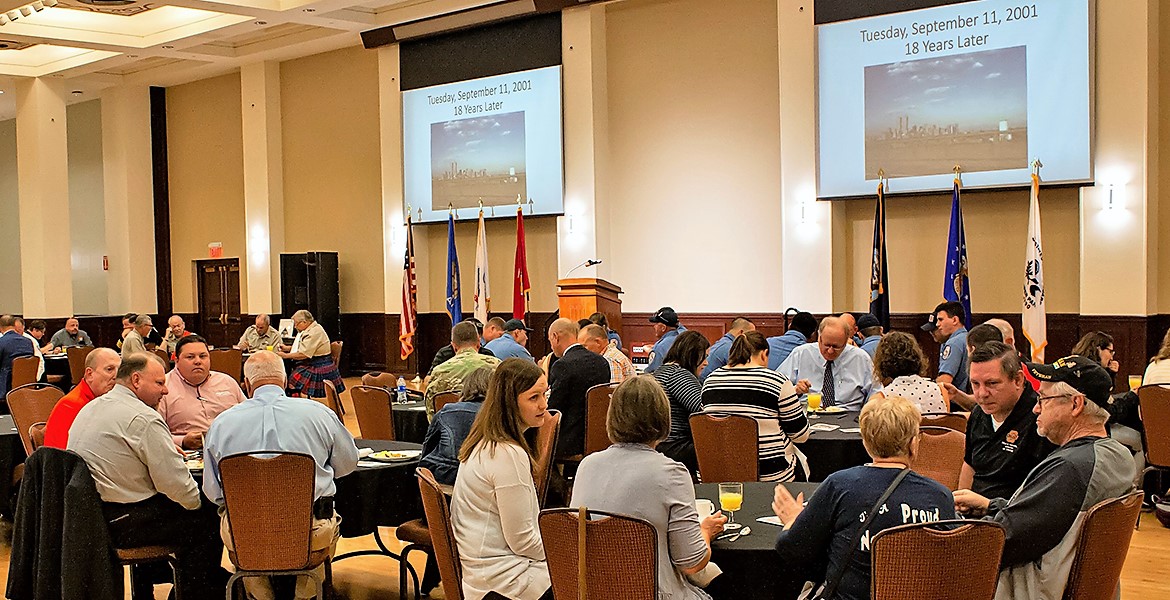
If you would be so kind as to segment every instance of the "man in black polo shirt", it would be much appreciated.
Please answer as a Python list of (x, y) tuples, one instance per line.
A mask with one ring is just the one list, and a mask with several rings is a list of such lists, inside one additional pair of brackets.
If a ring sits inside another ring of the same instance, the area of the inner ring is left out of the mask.
[(971, 355), (970, 376), (977, 406), (971, 410), (966, 433), (965, 462), (959, 484), (960, 488), (970, 489), (986, 497), (1010, 497), (1036, 465), (1057, 447), (1037, 433), (1034, 409), (1038, 395), (1026, 381), (1018, 355), (1014, 348), (1000, 342), (988, 342), (980, 347)]

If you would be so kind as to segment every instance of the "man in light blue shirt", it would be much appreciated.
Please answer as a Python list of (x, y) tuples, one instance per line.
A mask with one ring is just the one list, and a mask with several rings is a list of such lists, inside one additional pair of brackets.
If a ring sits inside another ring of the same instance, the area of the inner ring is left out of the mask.
[(795, 349), (777, 370), (795, 383), (796, 393), (803, 395), (811, 391), (822, 393), (822, 407), (839, 406), (848, 410), (859, 410), (874, 390), (872, 359), (862, 350), (849, 344), (848, 326), (838, 317), (826, 317), (819, 325), (818, 342), (803, 345)]
[(736, 337), (746, 332), (755, 330), (755, 325), (747, 317), (737, 317), (732, 322), (728, 331), (710, 347), (707, 359), (707, 366), (700, 372), (700, 380), (705, 380), (710, 373), (727, 364), (730, 349)]
[(677, 313), (670, 307), (662, 307), (649, 320), (653, 325), (655, 334), (660, 337), (651, 351), (649, 363), (645, 369), (645, 373), (649, 374), (661, 366), (673, 342), (681, 332), (686, 331), (686, 328), (680, 325)]
[(817, 329), (817, 321), (811, 313), (805, 312), (798, 312), (790, 322), (788, 331), (782, 335), (768, 338), (769, 352), (769, 362), (768, 367), (773, 370), (777, 369), (792, 352), (796, 348), (807, 343)]
[(858, 346), (863, 350), (872, 358), (875, 354), (876, 348), (884, 333), (884, 329), (878, 319), (873, 315), (868, 313), (860, 316), (857, 321), (858, 325), (859, 333), (862, 337), (862, 341)]
[(965, 393), (971, 393), (969, 378), (969, 364), (967, 344), (967, 331), (964, 326), (965, 312), (960, 302), (943, 302), (937, 306), (921, 329), (930, 333), (935, 340), (941, 344), (939, 352), (939, 372), (936, 381), (951, 384)]
[[(205, 437), (203, 490), (207, 497), (221, 507), (221, 536), (228, 549), (233, 548), (227, 513), (223, 510), (224, 498), (219, 462), (232, 455), (256, 452), (296, 452), (312, 455), (316, 464), (312, 529), (310, 548), (315, 551), (334, 548), (339, 535), (340, 518), (333, 509), (333, 497), (336, 491), (334, 480), (356, 470), (358, 454), (353, 438), (330, 409), (323, 404), (309, 399), (287, 397), (284, 392), (286, 381), (283, 360), (273, 352), (261, 351), (252, 355), (244, 366), (244, 376), (253, 397), (221, 413), (213, 422)], [(249, 596), (261, 600), (270, 600), (274, 596), (268, 578), (254, 577), (243, 580)], [(300, 576), (297, 583), (296, 597), (300, 599), (313, 597), (317, 588), (310, 577)], [(317, 575), (324, 578), (324, 565), (320, 565)]]
[(498, 358), (501, 362), (509, 358), (522, 358), (535, 362), (533, 357), (525, 347), (528, 337), (528, 332), (534, 331), (527, 327), (521, 319), (510, 319), (504, 325), (504, 334), (486, 344), (484, 348), (490, 351), (492, 355)]

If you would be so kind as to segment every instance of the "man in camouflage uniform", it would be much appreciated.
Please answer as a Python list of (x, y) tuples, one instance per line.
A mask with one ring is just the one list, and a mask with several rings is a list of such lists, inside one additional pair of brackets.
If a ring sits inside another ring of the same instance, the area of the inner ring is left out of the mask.
[(452, 330), (451, 344), (455, 351), (455, 357), (435, 367), (430, 376), (424, 396), (428, 419), (434, 416), (434, 397), (438, 394), (450, 391), (460, 391), (465, 377), (472, 372), (486, 366), (493, 369), (501, 362), (496, 357), (479, 354), (480, 337), (477, 328), (473, 323), (465, 321), (455, 325)]

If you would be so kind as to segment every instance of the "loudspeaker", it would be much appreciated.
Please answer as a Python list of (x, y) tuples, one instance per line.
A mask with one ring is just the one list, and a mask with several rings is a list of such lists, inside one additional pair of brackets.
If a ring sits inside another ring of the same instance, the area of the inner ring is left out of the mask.
[(338, 254), (334, 252), (307, 252), (309, 253), (280, 254), (281, 274), (281, 294), (283, 315), (287, 318), (298, 310), (308, 310), (325, 330), (332, 342), (340, 340)]

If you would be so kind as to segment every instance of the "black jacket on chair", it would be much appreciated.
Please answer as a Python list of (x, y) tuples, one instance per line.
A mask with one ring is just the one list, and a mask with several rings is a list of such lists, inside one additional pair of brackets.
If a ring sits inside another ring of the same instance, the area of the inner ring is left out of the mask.
[(6, 597), (15, 600), (92, 600), (119, 599), (123, 597), (122, 572), (111, 545), (99, 495), (84, 459), (73, 453), (49, 447), (41, 447), (27, 459), (16, 510)]
[(558, 442), (555, 455), (561, 457), (582, 454), (584, 449), (585, 421), (587, 410), (586, 396), (589, 389), (596, 385), (609, 383), (611, 375), (608, 360), (580, 345), (575, 345), (565, 351), (564, 355), (554, 362), (549, 370), (550, 393), (548, 407), (562, 413)]

